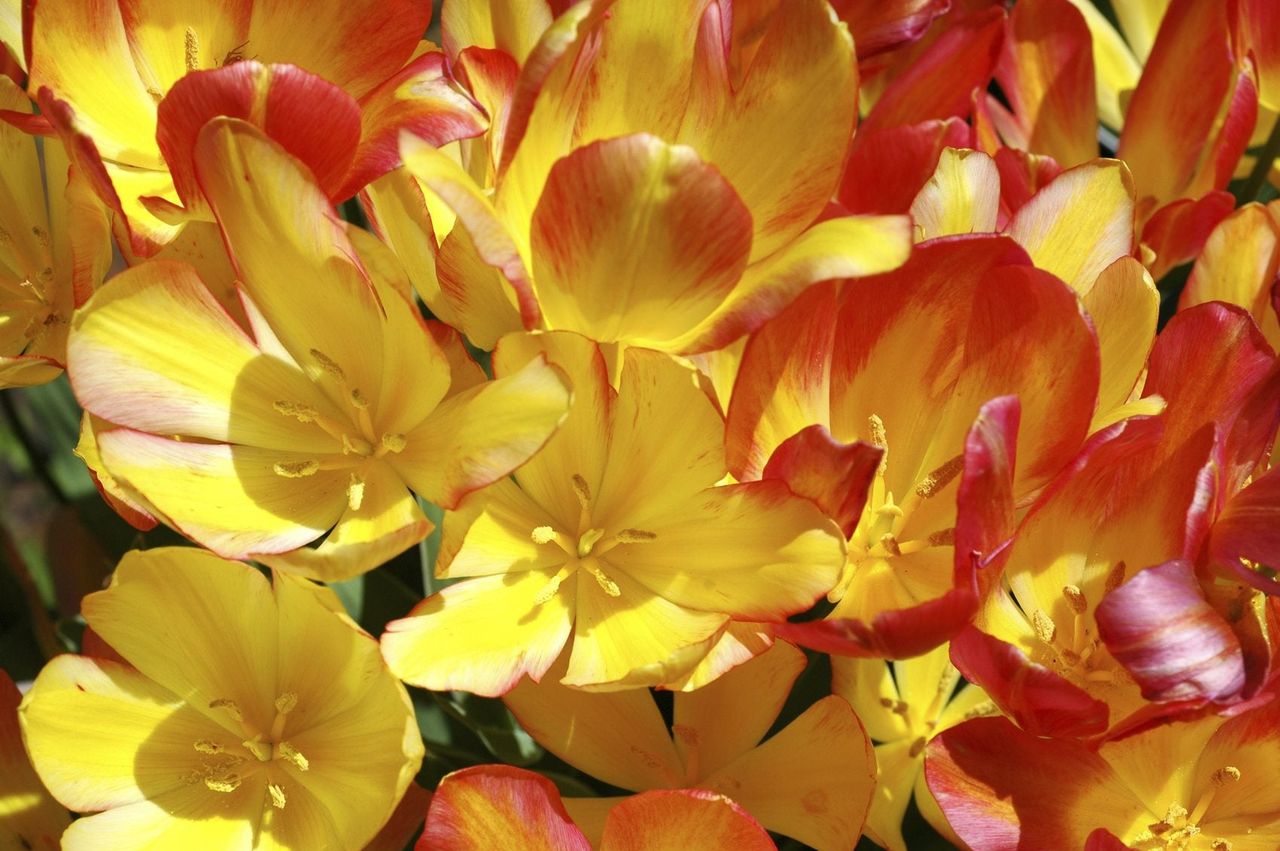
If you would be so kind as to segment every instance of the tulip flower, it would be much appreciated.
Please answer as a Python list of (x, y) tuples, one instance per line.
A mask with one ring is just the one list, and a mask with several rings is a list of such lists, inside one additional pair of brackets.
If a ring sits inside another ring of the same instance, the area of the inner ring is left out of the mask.
[[(509, 474), (544, 443), (567, 411), (569, 393), (557, 371), (541, 362), (497, 382), (485, 382), (465, 356), (448, 357), (404, 294), (358, 261), (352, 242), (304, 168), (251, 125), (223, 118), (202, 130), (196, 160), (200, 179), (221, 227), (239, 276), (249, 327), (240, 326), (224, 311), (189, 265), (155, 260), (122, 273), (77, 315), (69, 345), (72, 386), (85, 410), (120, 427), (96, 434), (101, 466), (177, 529), (227, 558), (254, 556), (332, 580), (364, 572), (424, 537), (430, 528), (408, 489), (440, 505), (453, 506), (467, 493)], [(284, 557), (333, 529), (320, 548)]]
[(565, 647), (570, 655), (562, 681), (573, 686), (614, 688), (668, 683), (688, 673), (707, 653), (733, 618), (774, 622), (807, 608), (835, 583), (845, 554), (838, 530), (815, 506), (776, 481), (716, 486), (725, 476), (723, 417), (698, 384), (696, 372), (661, 353), (633, 349), (615, 389), (610, 383), (599, 346), (573, 333), (505, 337), (494, 354), (494, 369), (499, 381), (543, 357), (569, 374), (576, 391), (570, 416), (546, 447), (507, 479), (472, 495), (445, 518), (437, 576), (464, 579), (427, 598), (404, 619), (391, 623), (383, 637), (384, 652), (393, 670), (407, 682), (434, 690), (461, 689), (484, 695), (503, 695), (525, 674), (540, 680)]
[[(180, 201), (195, 206), (177, 168), (190, 151), (177, 147), (184, 115), (205, 110), (253, 120), (311, 165), (304, 151), (319, 153), (332, 175), (318, 174), (336, 201), (352, 195), (367, 181), (399, 164), (395, 146), (401, 128), (424, 134), (439, 143), (482, 131), (483, 121), (469, 99), (453, 90), (440, 52), (420, 49), (420, 40), (429, 22), (431, 7), (409, 0), (305, 5), (240, 2), (212, 5), (173, 3), (136, 7), (130, 4), (57, 0), (31, 5), (25, 41), (30, 72), (29, 91), (41, 104), (44, 131), (57, 130), (105, 203), (122, 218), (133, 253), (149, 256), (178, 236), (185, 219), (173, 213)], [(186, 128), (192, 142), (200, 127)]]
[[(373, 218), (398, 251), (421, 257), (401, 216), (413, 216), (433, 248), (437, 282), (421, 293), (430, 308), (485, 349), (508, 331), (539, 328), (576, 331), (601, 342), (686, 354), (720, 348), (764, 321), (813, 280), (877, 273), (900, 265), (907, 253), (907, 221), (900, 217), (846, 217), (819, 222), (839, 176), (853, 121), (857, 79), (851, 41), (824, 1), (802, 0), (764, 18), (746, 46), (729, 34), (727, 3), (666, 6), (658, 19), (644, 2), (598, 0), (574, 6), (545, 31), (513, 83), (497, 154), (471, 167), (494, 180), (478, 182), (450, 155), (408, 137), (401, 142), (405, 165), (420, 186), (401, 186), (402, 192), (430, 195), (373, 202)], [(823, 90), (848, 93), (834, 101), (818, 96)], [(804, 139), (782, 128), (805, 125)], [(441, 209), (457, 223), (436, 224)], [(740, 67), (746, 49), (753, 55), (749, 67)]]
[[(856, 841), (871, 803), (875, 771), (871, 745), (857, 716), (843, 698), (832, 695), (818, 701), (769, 739), (759, 742), (778, 717), (794, 681), (805, 667), (805, 656), (789, 644), (781, 643), (697, 691), (676, 693), (670, 730), (647, 690), (589, 693), (563, 686), (550, 677), (538, 684), (526, 679), (504, 698), (525, 729), (545, 748), (584, 772), (625, 790), (700, 789), (728, 796), (769, 830), (788, 835), (820, 851), (848, 850)], [(593, 843), (607, 833), (612, 814), (626, 798), (572, 798), (565, 801), (569, 814)]]
[[(44, 172), (36, 143), (13, 126), (0, 121), (0, 144), (6, 154), (0, 160), (0, 190), (8, 200), (0, 207), (0, 388), (44, 383), (59, 376), (66, 360), (66, 340), (73, 309), (85, 301), (105, 275), (111, 259), (108, 218), (81, 174), (70, 168), (66, 151), (52, 139), (43, 148)], [(0, 76), (0, 109), (22, 114), (30, 113), (30, 103), (10, 78)]]
[(191, 548), (171, 548), (126, 554), (108, 589), (85, 597), (82, 610), (91, 629), (129, 663), (72, 655), (58, 656), (45, 667), (21, 706), (21, 719), (34, 767), (56, 798), (72, 810), (93, 814), (75, 821), (63, 837), (63, 848), (212, 847), (235, 849), (290, 847), (361, 847), (387, 820), (421, 763), (423, 751), (408, 695), (382, 664), (375, 643), (344, 617), (309, 582), (279, 574), (270, 582), (255, 570)]
[[(1002, 718), (976, 719), (941, 733), (928, 747), (925, 766), (929, 785), (956, 834), (972, 847), (1000, 851), (1027, 848), (1203, 849), (1207, 851), (1265, 851), (1280, 843), (1280, 794), (1272, 777), (1280, 753), (1280, 703), (1273, 701), (1230, 717), (1207, 715), (1195, 720), (1166, 724), (1093, 749), (1078, 743), (1034, 738)], [(1086, 842), (1100, 829), (1116, 844), (1105, 846), (1103, 833)]]
[(697, 790), (650, 791), (620, 802), (610, 813), (599, 842), (593, 845), (571, 820), (553, 783), (535, 772), (504, 766), (478, 766), (447, 774), (432, 798), (424, 832), (416, 847), (420, 851), (486, 851), (497, 848), (518, 848), (534, 851), (639, 851), (658, 848), (679, 848), (688, 851), (717, 851), (726, 847), (748, 851), (777, 851), (766, 831), (739, 806), (724, 796)]
[(33, 769), (22, 739), (19, 723), (18, 709), (22, 696), (7, 672), (0, 670), (0, 847), (33, 851), (56, 851), (59, 847), (59, 839), (71, 820), (65, 808), (52, 798)]

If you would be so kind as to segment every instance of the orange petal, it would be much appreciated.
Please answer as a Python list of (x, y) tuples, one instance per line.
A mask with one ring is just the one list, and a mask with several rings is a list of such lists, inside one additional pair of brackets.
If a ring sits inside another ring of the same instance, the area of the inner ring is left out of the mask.
[(726, 797), (698, 790), (655, 790), (624, 800), (612, 809), (605, 825), (600, 847), (601, 851), (646, 851), (657, 848), (685, 849), (689, 851), (716, 851), (727, 848), (749, 851), (776, 851), (776, 847), (765, 829), (744, 809)]
[(1179, 300), (1179, 308), (1216, 300), (1236, 304), (1248, 310), (1260, 326), (1271, 311), (1270, 290), (1280, 266), (1280, 223), (1270, 208), (1251, 202), (1237, 210), (1216, 226), (1206, 240)]
[(534, 772), (509, 766), (475, 766), (451, 773), (444, 778), (432, 797), (424, 831), (416, 847), (422, 851), (488, 851), (501, 848), (518, 848), (530, 851), (590, 851), (591, 846), (569, 817), (561, 802), (559, 793), (551, 781)]

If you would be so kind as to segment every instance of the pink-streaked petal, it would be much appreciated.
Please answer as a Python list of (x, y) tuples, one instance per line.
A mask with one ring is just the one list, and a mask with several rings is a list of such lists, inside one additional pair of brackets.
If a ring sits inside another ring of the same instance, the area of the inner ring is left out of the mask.
[(415, 848), (419, 851), (488, 851), (505, 848), (533, 851), (590, 851), (591, 846), (565, 810), (558, 791), (551, 781), (534, 772), (509, 766), (483, 765), (454, 772), (444, 778), (432, 797), (424, 831)]

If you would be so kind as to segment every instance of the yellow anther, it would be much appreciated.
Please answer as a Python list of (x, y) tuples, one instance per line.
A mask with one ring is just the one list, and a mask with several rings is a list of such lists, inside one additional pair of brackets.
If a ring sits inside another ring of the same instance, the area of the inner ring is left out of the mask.
[(238, 722), (243, 722), (244, 718), (242, 713), (235, 701), (229, 699), (221, 698), (210, 701), (209, 708), (225, 710), (232, 718)]
[(592, 495), (588, 484), (584, 478), (578, 474), (574, 474), (571, 480), (573, 489), (578, 500), (582, 508), (586, 509), (590, 507)]
[(283, 809), (286, 804), (286, 798), (282, 788), (275, 784), (268, 784), (268, 790), (271, 800), (272, 806), (278, 809)]
[(1215, 786), (1219, 787), (1239, 781), (1242, 777), (1242, 773), (1237, 767), (1229, 765), (1219, 769), (1213, 774), (1211, 779)]
[(394, 453), (398, 453), (404, 450), (407, 444), (405, 436), (399, 433), (389, 433), (382, 435), (380, 441), (381, 448), (387, 452)]
[(205, 785), (212, 791), (227, 793), (234, 792), (241, 784), (241, 780), (237, 775), (232, 774), (220, 777), (208, 777), (204, 778)]
[(531, 538), (534, 543), (542, 545), (554, 542), (558, 538), (558, 534), (551, 526), (539, 526), (534, 528), (531, 534)]
[(273, 753), (273, 749), (271, 744), (262, 740), (260, 736), (252, 739), (243, 741), (241, 744), (255, 756), (260, 762), (268, 762), (272, 759)]
[(1088, 603), (1083, 593), (1079, 587), (1073, 584), (1068, 584), (1063, 587), (1062, 592), (1063, 595), (1074, 614), (1081, 615), (1087, 611)]
[(955, 543), (955, 527), (940, 530), (930, 534), (927, 539), (930, 546), (953, 546)]
[(641, 543), (651, 542), (657, 538), (657, 534), (649, 531), (635, 529), (624, 529), (618, 533), (615, 537), (618, 542), (626, 544)]
[(311, 459), (310, 460), (291, 462), (278, 462), (273, 465), (273, 470), (277, 475), (288, 478), (304, 478), (315, 474), (320, 468), (320, 464), (317, 460)]
[(1211, 851), (1232, 851), (1232, 843), (1228, 840), (1219, 838), (1214, 840), (1211, 844)]
[(196, 70), (199, 66), (199, 42), (197, 34), (190, 26), (185, 29), (184, 42), (184, 58), (186, 70), (189, 72)]
[(570, 576), (577, 568), (577, 562), (563, 566), (544, 586), (534, 598), (534, 606), (540, 605), (548, 601), (556, 594), (564, 580)]
[(295, 748), (287, 742), (281, 742), (276, 747), (276, 751), (278, 758), (288, 762), (300, 770), (306, 772), (309, 768), (309, 761)]
[(590, 571), (603, 591), (610, 597), (619, 597), (621, 593), (619, 586), (612, 579), (607, 576), (602, 569), (597, 566)]
[(887, 449), (887, 434), (883, 420), (877, 414), (871, 414), (868, 418), (871, 439), (871, 443), (875, 446), (883, 449)]
[(998, 709), (992, 701), (985, 701), (976, 705), (964, 713), (963, 720), (969, 720), (975, 718), (993, 715), (997, 713)]
[(367, 399), (358, 388), (350, 391), (349, 396), (349, 400), (352, 406), (360, 410), (366, 410), (370, 407)]
[(277, 697), (274, 702), (274, 706), (277, 712), (281, 714), (288, 714), (296, 708), (298, 701), (297, 693), (292, 692), (286, 692)]
[(1052, 643), (1056, 634), (1056, 626), (1050, 617), (1042, 610), (1037, 609), (1033, 614), (1032, 619), (1032, 625), (1037, 636), (1041, 641), (1047, 644)]
[(316, 421), (320, 414), (313, 408), (309, 406), (294, 402), (284, 401), (274, 401), (273, 406), (274, 410), (283, 415), (294, 417), (303, 423), (310, 423)]
[(604, 536), (604, 529), (589, 529), (580, 536), (577, 547), (577, 553), (580, 558), (584, 558), (591, 554), (593, 548)]
[(312, 357), (323, 370), (338, 379), (345, 379), (345, 373), (336, 361), (317, 349), (313, 348), (309, 352)]
[(361, 476), (355, 473), (351, 473), (347, 489), (347, 499), (350, 510), (357, 511), (362, 507), (365, 493), (365, 481)]
[(213, 755), (222, 753), (226, 750), (219, 744), (207, 739), (201, 739), (194, 742), (194, 749), (201, 754)]
[(963, 469), (963, 456), (957, 455), (927, 475), (916, 485), (915, 492), (923, 498), (929, 498), (935, 495), (948, 485)]

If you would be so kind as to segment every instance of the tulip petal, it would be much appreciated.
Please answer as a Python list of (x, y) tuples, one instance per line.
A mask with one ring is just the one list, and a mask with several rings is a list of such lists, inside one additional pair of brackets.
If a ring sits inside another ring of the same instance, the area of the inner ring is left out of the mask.
[(764, 480), (777, 479), (785, 482), (792, 492), (813, 502), (839, 524), (846, 538), (851, 536), (861, 517), (871, 485), (884, 453), (882, 449), (860, 441), (845, 445), (835, 440), (824, 425), (814, 425), (800, 431), (779, 445), (770, 458), (762, 474)]
[(626, 799), (613, 808), (606, 822), (600, 847), (604, 851), (648, 851), (655, 848), (685, 849), (689, 851), (716, 851), (727, 848), (749, 851), (776, 851), (776, 847), (765, 829), (744, 809), (726, 797), (698, 790), (655, 790)]
[[(603, 692), (588, 692), (563, 685), (560, 680), (567, 666), (567, 658), (563, 656), (540, 683), (523, 680), (503, 698), (525, 730), (546, 749), (571, 765), (609, 784), (628, 790), (674, 787), (682, 784), (685, 769), (662, 716), (650, 693), (644, 689)], [(626, 730), (626, 736), (617, 735), (620, 730)]]
[(1269, 208), (1258, 204), (1248, 204), (1227, 217), (1213, 229), (1205, 243), (1179, 300), (1179, 307), (1183, 308), (1209, 301), (1218, 300), (1238, 305), (1250, 311), (1260, 326), (1270, 311), (1269, 296), (1280, 262), (1280, 223)]
[(916, 196), (910, 211), (917, 228), (915, 235), (917, 241), (957, 234), (996, 232), (1000, 198), (1000, 176), (993, 160), (987, 154), (978, 151), (947, 148), (942, 151), (934, 174)]
[(261, 352), (214, 299), (189, 265), (170, 261), (155, 261), (120, 273), (76, 315), (68, 345), (71, 381), (81, 405), (100, 417), (125, 426), (161, 434), (176, 434), (298, 452), (327, 453), (339, 449), (335, 441), (318, 428), (305, 428), (272, 408), (274, 401), (282, 400), (310, 406), (333, 416), (339, 416), (299, 370)]
[(1133, 675), (1147, 700), (1159, 702), (1224, 700), (1239, 693), (1246, 681), (1240, 644), (1227, 623), (1205, 599), (1190, 563), (1176, 560), (1142, 570), (1110, 593), (1099, 604), (1096, 612), (1099, 634), (1114, 657)]
[(394, 469), (418, 495), (445, 508), (455, 508), (464, 496), (507, 475), (537, 452), (560, 426), (570, 405), (570, 391), (562, 372), (539, 358), (519, 371), (452, 396), (438, 406), (422, 424), (406, 435), (406, 449), (389, 457)]
[(1155, 253), (1155, 262), (1149, 266), (1153, 279), (1159, 280), (1173, 268), (1196, 259), (1214, 228), (1234, 210), (1235, 197), (1222, 190), (1215, 190), (1196, 200), (1184, 198), (1165, 205), (1155, 212), (1142, 227), (1142, 244)]
[(575, 607), (570, 594), (553, 594), (541, 604), (536, 600), (552, 581), (554, 570), (535, 570), (474, 578), (449, 586), (424, 600), (406, 618), (390, 622), (382, 638), (383, 653), (395, 675), (413, 685), (434, 690), (460, 689), (486, 696), (499, 696), (509, 691), (526, 674), (539, 681), (558, 657), (570, 633)]
[(932, 21), (949, 10), (946, 0), (908, 0), (886, 3), (879, 0), (836, 0), (832, 4), (841, 20), (846, 23), (855, 39), (859, 59), (864, 61), (870, 57), (918, 39), (925, 33)]
[(448, 1), (441, 11), (441, 26), (443, 46), (450, 57), (457, 57), (464, 49), (474, 46), (497, 49), (507, 54), (522, 65), (542, 33), (551, 25), (553, 14), (546, 0), (534, 0), (530, 2), (513, 2), (509, 0), (492, 0), (482, 3)]
[(559, 793), (551, 781), (534, 772), (508, 766), (475, 766), (451, 773), (444, 778), (432, 798), (423, 835), (415, 847), (424, 851), (485, 851), (501, 848), (519, 848), (531, 851), (590, 851), (591, 846), (564, 809)]
[(954, 830), (965, 843), (994, 851), (1011, 851), (1026, 847), (1079, 848), (1095, 828), (1104, 827), (1126, 835), (1137, 819), (1148, 812), (1102, 758), (1080, 744), (1032, 737), (1003, 718), (978, 718), (940, 733), (928, 745), (925, 769), (930, 789)]
[(1222, 563), (1228, 564), (1243, 557), (1258, 564), (1280, 565), (1280, 467), (1254, 479), (1249, 485), (1229, 499), (1213, 525), (1210, 550), (1214, 557)]
[[(675, 744), (683, 762), (695, 776), (710, 776), (756, 746), (774, 723), (795, 682), (808, 663), (804, 654), (788, 644), (778, 643), (756, 658), (726, 673), (703, 688), (679, 694), (674, 701), (673, 731)], [(731, 724), (723, 723), (723, 719), (731, 716), (736, 720)]]
[[(821, 851), (841, 851), (855, 844), (870, 808), (875, 784), (875, 758), (871, 743), (848, 702), (833, 694), (818, 701), (779, 733), (697, 784), (733, 797), (770, 829), (799, 840)], [(780, 790), (779, 778), (788, 778)]]
[(851, 147), (848, 163), (838, 193), (838, 201), (851, 213), (908, 213), (913, 200), (935, 171), (942, 151), (947, 147), (967, 147), (973, 144), (971, 129), (959, 119), (953, 118), (882, 128), (859, 128)]
[(795, 497), (783, 482), (771, 481), (731, 485), (705, 490), (692, 499), (669, 502), (669, 509), (644, 519), (642, 527), (656, 535), (655, 539), (614, 551), (605, 557), (647, 588), (676, 604), (709, 612), (722, 612), (739, 619), (776, 621), (803, 610), (834, 586), (844, 563), (844, 541), (832, 522), (808, 500)]
[(347, 500), (348, 473), (341, 471), (321, 471), (304, 481), (279, 475), (274, 465), (304, 463), (315, 459), (311, 455), (219, 444), (181, 442), (122, 428), (98, 434), (99, 452), (106, 468), (126, 485), (140, 492), (173, 526), (226, 558), (243, 558), (256, 553), (284, 552), (305, 545), (327, 531), (340, 517)]
[(1160, 298), (1151, 278), (1141, 264), (1131, 257), (1122, 257), (1103, 270), (1093, 285), (1082, 294), (1082, 302), (1096, 330), (1100, 348), (1100, 383), (1097, 410), (1090, 428), (1091, 433), (1114, 421), (1114, 413), (1128, 401), (1144, 369), (1155, 338)]
[(1006, 231), (1025, 248), (1037, 266), (1058, 276), (1079, 293), (1087, 292), (1104, 269), (1119, 258), (1134, 252), (1134, 189), (1125, 164), (1117, 160), (1099, 160), (1065, 171), (1042, 189), (1014, 214)]
[(0, 821), (4, 826), (2, 835), (14, 848), (51, 849), (58, 847), (58, 839), (71, 821), (67, 810), (54, 800), (34, 770), (22, 737), (19, 721), (18, 708), (23, 696), (7, 673), (0, 669), (0, 777)]
[(552, 168), (533, 218), (531, 240), (539, 301), (548, 326), (578, 331), (606, 342), (618, 340), (661, 349), (706, 318), (729, 295), (745, 268), (751, 247), (751, 215), (728, 182), (687, 147), (667, 145), (653, 136), (635, 135), (580, 147)]

